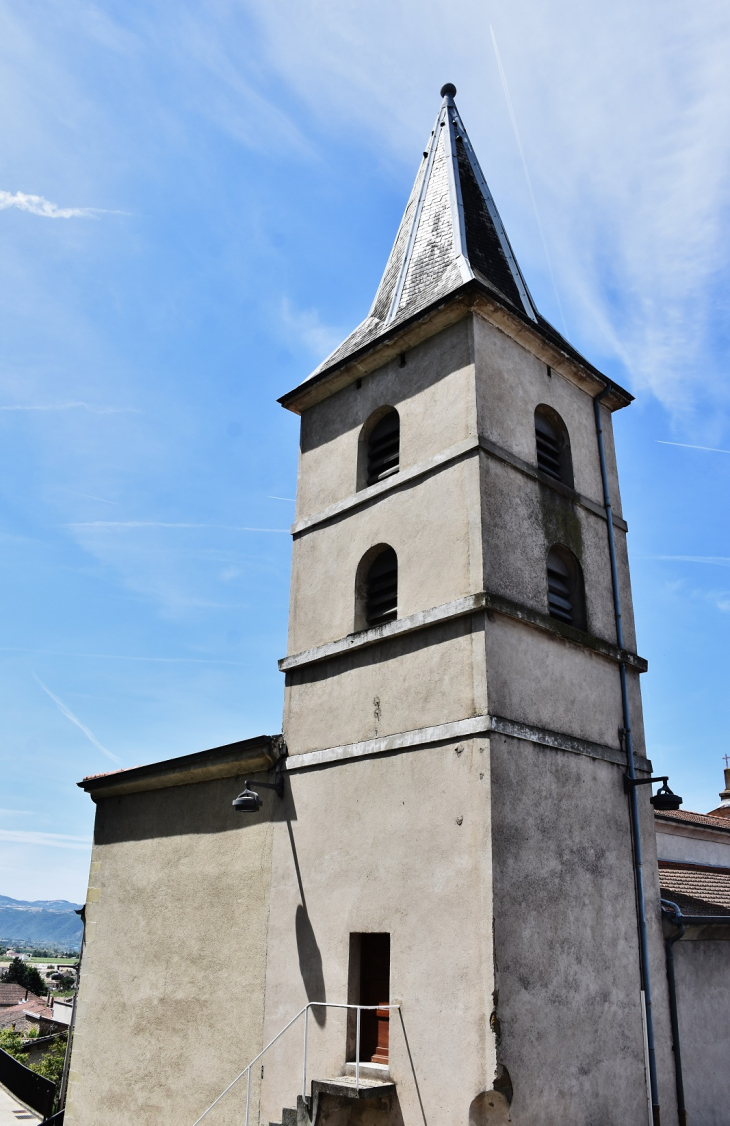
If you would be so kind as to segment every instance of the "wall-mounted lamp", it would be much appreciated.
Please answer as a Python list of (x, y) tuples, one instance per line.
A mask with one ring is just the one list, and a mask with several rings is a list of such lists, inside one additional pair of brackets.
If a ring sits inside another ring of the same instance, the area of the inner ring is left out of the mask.
[[(258, 812), (261, 806), (261, 800), (258, 793), (249, 789), (249, 780), (244, 781), (244, 790), (233, 800), (232, 805), (237, 812), (246, 813), (253, 813)], [(263, 781), (253, 782), (257, 786), (274, 790), (281, 799), (284, 795), (284, 783), (283, 776), (279, 775), (275, 783), (268, 783)]]
[(671, 791), (668, 785), (668, 776), (661, 776), (646, 778), (631, 778), (624, 774), (624, 788), (627, 793), (634, 787), (641, 785), (659, 782), (663, 783), (659, 790), (649, 799), (656, 811), (675, 811), (679, 809), (682, 803), (682, 798)]

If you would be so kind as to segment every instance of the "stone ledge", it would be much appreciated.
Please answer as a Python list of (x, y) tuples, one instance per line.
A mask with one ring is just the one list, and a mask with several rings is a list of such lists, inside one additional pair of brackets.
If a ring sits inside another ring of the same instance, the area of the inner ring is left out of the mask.
[(482, 591), (370, 629), (361, 631), (283, 658), (278, 661), (280, 670), (285, 672), (335, 658), (349, 652), (360, 650), (390, 639), (433, 627), (437, 624), (484, 611), (494, 612), (545, 632), (556, 635), (567, 641), (591, 650), (611, 660), (628, 665), (640, 672), (645, 672), (648, 667), (646, 660), (603, 639), (560, 622), (541, 612), (488, 591)]
[[(439, 744), (484, 734), (498, 734), (563, 751), (606, 761), (625, 768), (626, 758), (621, 748), (610, 747), (574, 736), (490, 714), (483, 714), (426, 728), (396, 733), (361, 742), (300, 753), (291, 753), (284, 761), (284, 769), (289, 773), (390, 753), (416, 751)], [(638, 771), (651, 772), (652, 764), (646, 757), (635, 755), (635, 764)]]
[[(560, 494), (605, 521), (606, 516), (604, 507), (598, 502), (551, 478), (518, 456), (481, 435), (466, 439), (431, 458), (403, 470), (383, 481), (359, 491), (311, 516), (295, 522), (291, 527), (292, 537), (297, 538), (312, 530), (377, 501), (386, 495), (415, 484), (427, 475), (443, 470), (479, 450), (517, 470), (532, 479)], [(613, 514), (613, 526), (624, 532), (628, 532), (628, 525), (622, 517)]]

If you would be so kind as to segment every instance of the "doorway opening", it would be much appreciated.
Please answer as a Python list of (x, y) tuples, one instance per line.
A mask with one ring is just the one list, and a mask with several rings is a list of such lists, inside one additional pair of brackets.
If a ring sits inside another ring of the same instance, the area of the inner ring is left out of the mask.
[[(350, 935), (349, 1003), (354, 1004), (379, 1006), (373, 1009), (361, 1011), (359, 1062), (387, 1065), (389, 1048), (389, 1011), (390, 985), (390, 935), (386, 933), (362, 933)], [(356, 1012), (349, 1009), (348, 1026), (347, 1060), (352, 1063), (355, 1059), (356, 1037)]]

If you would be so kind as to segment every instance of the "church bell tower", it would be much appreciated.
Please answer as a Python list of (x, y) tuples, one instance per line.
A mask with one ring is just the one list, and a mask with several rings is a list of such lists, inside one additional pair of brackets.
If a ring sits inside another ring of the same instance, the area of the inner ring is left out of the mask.
[[(430, 1126), (479, 1126), (510, 1121), (527, 1126), (646, 1126), (648, 1110), (645, 1040), (630, 829), (622, 778), (626, 768), (619, 667), (627, 671), (637, 774), (646, 773), (639, 679), (647, 664), (636, 653), (627, 552), (612, 439), (612, 416), (632, 399), (588, 362), (540, 315), (530, 294), (458, 110), (448, 84), (370, 314), (306, 381), (279, 401), (302, 418), (287, 656), (279, 664), (286, 677), (284, 721), (287, 791), (274, 831), (264, 1041), (308, 1000), (381, 1005), (362, 1028), (362, 1061), (396, 1093), (377, 1122)], [(325, 1009), (312, 1012), (308, 1066), (312, 1076), (343, 1076), (353, 1061), (352, 1020)], [(623, 646), (617, 639), (606, 518), (612, 518), (623, 612)], [(599, 396), (613, 510), (606, 514), (597, 447), (594, 400)], [(274, 1060), (262, 1087), (273, 1116), (289, 1075)], [(650, 950), (662, 1014), (659, 920), (650, 914)], [(654, 856), (651, 809), (643, 786), (641, 836), (648, 857)], [(671, 1061), (660, 1053), (659, 1074), (671, 1088)]]

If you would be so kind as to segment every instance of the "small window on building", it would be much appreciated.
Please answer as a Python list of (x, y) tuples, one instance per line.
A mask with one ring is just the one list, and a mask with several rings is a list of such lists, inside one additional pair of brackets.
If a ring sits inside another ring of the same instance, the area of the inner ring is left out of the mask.
[(572, 552), (560, 545), (556, 545), (549, 552), (547, 562), (548, 606), (550, 616), (558, 620), (582, 630), (587, 629), (583, 576), (580, 564)]
[(545, 405), (539, 405), (535, 412), (535, 426), (537, 465), (538, 469), (550, 477), (572, 488), (574, 483), (569, 436), (562, 418), (551, 408)]
[(388, 545), (380, 544), (370, 550), (362, 559), (358, 571), (356, 586), (355, 630), (359, 630), (373, 627), (395, 619), (397, 615), (398, 589), (398, 564), (396, 552)]
[(360, 441), (358, 476), (358, 488), (363, 488), (374, 484), (398, 472), (399, 468), (400, 424), (399, 413), (393, 408), (382, 408), (373, 414), (363, 428)]

